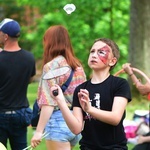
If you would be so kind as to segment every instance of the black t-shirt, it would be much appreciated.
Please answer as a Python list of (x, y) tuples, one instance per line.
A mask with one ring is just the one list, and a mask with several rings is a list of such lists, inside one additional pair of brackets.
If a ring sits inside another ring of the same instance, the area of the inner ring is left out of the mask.
[(29, 82), (31, 77), (35, 75), (35, 62), (33, 54), (25, 50), (21, 49), (22, 50), (11, 52), (5, 51), (0, 52), (0, 112), (10, 110), (14, 110), (29, 106), (29, 103), (27, 97), (27, 90)]
[[(116, 126), (111, 125), (100, 121), (93, 118), (87, 114), (83, 111), (83, 115), (85, 122), (84, 128), (82, 132), (82, 138), (79, 143), (80, 143), (81, 147), (86, 147), (91, 149), (92, 150), (108, 150), (106, 149), (112, 150), (115, 148), (125, 148), (126, 150), (126, 143), (127, 141), (125, 136), (123, 124), (123, 120), (125, 117), (125, 112), (119, 124)], [(91, 105), (97, 108), (102, 110), (111, 111), (114, 99), (115, 96), (119, 96), (124, 97), (128, 99), (128, 102), (131, 101), (131, 97), (130, 88), (128, 82), (124, 79), (119, 77), (115, 77), (111, 75), (106, 79), (106, 80), (101, 83), (97, 84), (92, 84), (90, 80), (78, 86), (75, 90), (73, 100), (73, 107), (81, 107), (79, 103), (78, 97), (77, 94), (78, 93), (80, 89), (87, 89), (89, 92), (90, 99)]]

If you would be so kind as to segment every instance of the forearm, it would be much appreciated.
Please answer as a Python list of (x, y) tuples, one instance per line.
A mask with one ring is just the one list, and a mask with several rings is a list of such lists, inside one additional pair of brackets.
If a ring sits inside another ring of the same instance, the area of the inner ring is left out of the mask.
[[(51, 95), (57, 102), (58, 106), (60, 109), (67, 124), (70, 129), (74, 134), (78, 134), (82, 131), (83, 123), (83, 117), (81, 108), (73, 108), (73, 114), (72, 112), (69, 108), (67, 104), (64, 96), (61, 89), (58, 85), (54, 85), (56, 86), (51, 87)], [(52, 92), (54, 90), (58, 89), (56, 90), (58, 90), (58, 95), (56, 96), (53, 95)]]
[(118, 125), (118, 124), (120, 121), (120, 117), (118, 117), (117, 111), (116, 113), (111, 111), (106, 111), (98, 109), (94, 107), (91, 107), (91, 108), (88, 112), (92, 117), (97, 119), (98, 120), (99, 120), (108, 124), (114, 125), (114, 126)]
[(138, 80), (134, 73), (133, 73), (131, 74), (130, 75), (131, 79), (140, 93), (143, 95), (148, 95), (146, 94), (150, 93), (150, 84), (148, 81), (146, 84), (142, 84), (139, 80), (139, 78)]
[(133, 68), (131, 68), (129, 63), (127, 63), (122, 66), (124, 70), (128, 75), (131, 79), (133, 83), (133, 84), (138, 85), (136, 84), (140, 84), (139, 78), (138, 80), (134, 73), (132, 69)]
[(145, 85), (142, 84), (139, 80), (140, 79), (136, 79), (138, 78), (134, 75), (136, 74), (132, 74), (130, 75), (132, 82), (133, 80), (133, 83), (136, 87), (139, 92), (143, 95), (147, 94), (146, 90), (147, 92), (147, 87), (146, 89)]
[(92, 107), (89, 107), (88, 112), (92, 117), (97, 119), (108, 124), (110, 124), (114, 126), (117, 126), (120, 122), (124, 113), (127, 103), (127, 99), (123, 97), (116, 97), (118, 96), (114, 97), (114, 103), (113, 101), (112, 109), (110, 110), (106, 110), (98, 109), (94, 107), (90, 106)]
[(81, 116), (82, 112), (81, 111), (80, 108), (75, 108), (75, 109), (79, 109), (79, 110), (76, 111), (79, 112), (80, 112), (80, 113), (76, 115), (75, 116), (74, 111), (73, 109), (73, 114), (68, 107), (66, 103), (61, 103), (61, 105), (59, 105), (59, 107), (67, 124), (71, 131), (75, 134), (79, 134), (82, 130), (83, 125), (83, 121), (82, 120), (84, 119), (80, 119), (83, 117)]
[(138, 78), (136, 77), (134, 73), (130, 73), (132, 74), (129, 74), (129, 76), (131, 79), (133, 83), (134, 85), (135, 83), (135, 86), (140, 84), (140, 82)]
[(54, 108), (51, 106), (42, 106), (40, 114), (40, 116), (36, 130), (36, 132), (44, 133), (43, 132), (45, 127), (52, 113)]

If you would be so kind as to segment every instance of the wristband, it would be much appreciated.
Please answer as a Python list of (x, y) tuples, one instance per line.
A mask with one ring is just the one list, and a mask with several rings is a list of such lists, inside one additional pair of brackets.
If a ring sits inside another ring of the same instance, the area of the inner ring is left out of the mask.
[(131, 74), (128, 75), (130, 76), (135, 75), (133, 74), (135, 73), (131, 73)]

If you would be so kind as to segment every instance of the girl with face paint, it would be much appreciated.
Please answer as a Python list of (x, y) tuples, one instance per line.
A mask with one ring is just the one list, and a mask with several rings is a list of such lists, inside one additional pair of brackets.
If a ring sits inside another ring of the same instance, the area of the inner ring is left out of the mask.
[(125, 79), (111, 75), (110, 72), (116, 64), (119, 58), (119, 49), (115, 42), (109, 39), (99, 39), (94, 42), (91, 48), (88, 60), (88, 64), (92, 71), (92, 78), (78, 86), (75, 90), (73, 98), (73, 114), (68, 112), (69, 111), (65, 103), (65, 98), (62, 99), (63, 95), (61, 90), (58, 85), (53, 86), (50, 90), (54, 90), (58, 88), (59, 92), (59, 96), (53, 97), (57, 102), (57, 103), (65, 119), (67, 124), (71, 131), (75, 134), (81, 133), (82, 137), (79, 143), (81, 150), (127, 150), (127, 142), (125, 134), (123, 125), (123, 121), (125, 118), (125, 111), (127, 103), (131, 101), (131, 97), (130, 88), (128, 83)]

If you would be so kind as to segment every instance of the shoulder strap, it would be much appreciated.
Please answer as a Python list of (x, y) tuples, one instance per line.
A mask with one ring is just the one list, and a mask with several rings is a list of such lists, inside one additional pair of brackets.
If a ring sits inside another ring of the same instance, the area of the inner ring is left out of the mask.
[(74, 70), (72, 69), (69, 77), (65, 83), (61, 86), (62, 91), (65, 92), (65, 91), (68, 87), (71, 81), (73, 76)]

